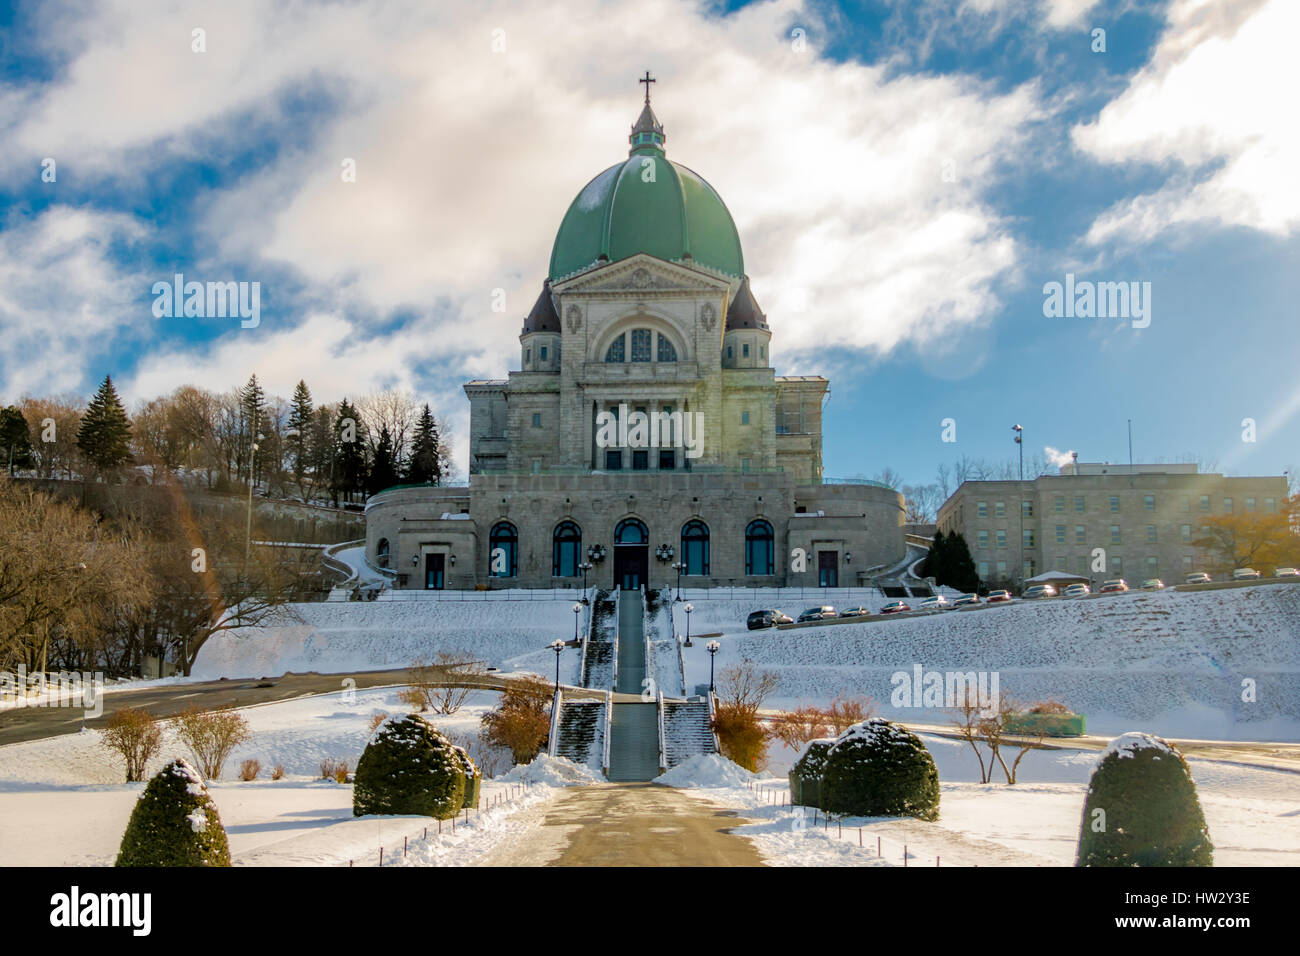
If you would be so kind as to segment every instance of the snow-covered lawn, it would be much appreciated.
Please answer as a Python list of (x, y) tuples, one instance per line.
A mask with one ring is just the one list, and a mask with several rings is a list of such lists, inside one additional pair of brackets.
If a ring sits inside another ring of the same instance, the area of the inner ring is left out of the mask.
[[(991, 866), (1006, 865), (1073, 866), (1088, 779), (1100, 755), (1092, 750), (1047, 750), (1030, 752), (1021, 763), (1017, 785), (980, 784), (975, 758), (968, 744), (942, 737), (920, 734), (936, 763), (941, 783), (940, 818), (935, 823), (906, 819), (854, 818), (828, 821), (822, 814), (790, 807), (788, 779), (784, 776), (794, 755), (778, 746), (767, 772), (735, 785), (730, 779), (738, 768), (694, 768), (674, 782), (698, 797), (739, 810), (755, 821), (734, 831), (752, 840), (772, 865), (902, 865), (905, 846), (909, 865)], [(1247, 767), (1192, 758), (1189, 763), (1209, 828), (1216, 866), (1300, 866), (1300, 774)]]
[[(321, 759), (346, 760), (352, 769), (368, 741), (371, 715), (404, 711), (394, 688), (339, 693), (243, 708), (254, 736), (228, 759), (222, 781), (209, 781), (210, 791), (225, 824), (235, 865), (378, 865), (380, 847), (385, 848), (385, 864), (402, 862), (403, 837), (409, 842), (408, 862), (463, 865), (473, 863), (516, 829), (511, 818), (519, 810), (551, 798), (558, 777), (484, 780), (480, 809), (442, 826), (421, 817), (352, 817), (352, 786), (318, 779)], [(111, 865), (142, 784), (123, 784), (121, 760), (100, 745), (97, 730), (0, 747), (0, 865)], [(475, 691), (458, 714), (428, 718), (441, 730), (460, 740), (478, 733), (480, 716), (496, 702), (494, 693)], [(146, 768), (150, 776), (185, 749), (168, 732), (162, 754)], [(247, 782), (237, 780), (240, 762), (248, 757), (262, 762), (261, 778)], [(287, 777), (273, 782), (268, 775), (275, 764), (283, 765)]]

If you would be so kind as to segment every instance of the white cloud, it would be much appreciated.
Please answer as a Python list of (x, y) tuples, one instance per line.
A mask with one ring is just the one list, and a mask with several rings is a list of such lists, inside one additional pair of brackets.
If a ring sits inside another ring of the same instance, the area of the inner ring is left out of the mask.
[[(517, 330), (546, 272), (551, 242), (566, 205), (589, 178), (626, 155), (625, 137), (640, 105), (634, 74), (648, 66), (659, 77), (654, 104), (668, 131), (668, 156), (699, 171), (721, 192), (737, 221), (756, 295), (774, 324), (778, 367), (831, 345), (887, 351), (909, 341), (922, 343), (985, 320), (998, 306), (997, 285), (1013, 273), (1018, 251), (1008, 226), (981, 197), (990, 173), (1015, 154), (1043, 110), (1033, 85), (1001, 93), (961, 75), (886, 78), (883, 68), (830, 63), (791, 48), (789, 28), (816, 19), (793, 0), (756, 4), (720, 20), (685, 0), (613, 4), (584, 0), (533, 8), (504, 2), (447, 6), (411, 2), (362, 7), (240, 1), (213, 10), (175, 4), (162, 11), (120, 1), (74, 23), (52, 23), (66, 34), (67, 68), (12, 131), (24, 163), (42, 154), (89, 175), (128, 177), (269, 123), (298, 123), (279, 106), (288, 90), (326, 89), (336, 105), (315, 116), (312, 136), (291, 135), (271, 161), (199, 204), (200, 272), (238, 261), (296, 274), (337, 325), (308, 318), (292, 339), (268, 322), (257, 338), (234, 330), (216, 346), (145, 356), (137, 386), (212, 376), (211, 387), (240, 382), (253, 364), (268, 381), (331, 380), (352, 392), (437, 371), (501, 374), (517, 360)], [(375, 337), (355, 314), (388, 315), (399, 308), (418, 315), (405, 330)], [(190, 52), (190, 29), (206, 28), (208, 53)], [(357, 160), (357, 183), (342, 183), (338, 172), (345, 157)], [(495, 288), (507, 290), (508, 314), (488, 310)], [(492, 52), (492, 30), (505, 30), (506, 53)], [(357, 343), (345, 360), (333, 335)]]
[(1147, 163), (1174, 167), (1175, 172), (1162, 188), (1108, 208), (1091, 226), (1086, 241), (1096, 244), (1117, 240), (1143, 242), (1169, 228), (1192, 223), (1247, 227), (1283, 237), (1300, 229), (1300, 123), (1296, 122), (1294, 92), (1300, 85), (1300, 63), (1292, 49), (1300, 28), (1300, 4), (1287, 0), (1224, 4), (1208, 0), (1178, 0), (1170, 6), (1166, 28), (1148, 65), (1138, 72), (1123, 94), (1105, 106), (1096, 122), (1074, 128), (1073, 141), (1083, 151), (1105, 163)]
[(1050, 446), (1044, 446), (1044, 456), (1047, 462), (1053, 467), (1058, 468), (1072, 463), (1074, 454), (1073, 450), (1062, 451)]

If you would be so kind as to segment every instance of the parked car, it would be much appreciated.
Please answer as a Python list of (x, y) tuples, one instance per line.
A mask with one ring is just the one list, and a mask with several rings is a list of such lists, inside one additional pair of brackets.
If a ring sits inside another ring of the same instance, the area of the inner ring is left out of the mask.
[(991, 590), (986, 598), (986, 603), (990, 604), (1006, 602), (1010, 602), (1012, 599), (1010, 592), (1004, 589)]
[(1129, 587), (1124, 579), (1114, 579), (1103, 582), (1099, 590), (1101, 594), (1112, 593), (1120, 593), (1127, 592)]
[(1047, 584), (1038, 584), (1030, 587), (1024, 591), (1022, 597), (1026, 599), (1038, 599), (1056, 597), (1058, 592), (1054, 586)]
[(1163, 581), (1157, 578), (1152, 578), (1144, 581), (1141, 586), (1141, 589), (1146, 590), (1161, 590), (1166, 587)]
[(752, 612), (747, 617), (747, 626), (749, 630), (769, 628), (779, 625), (794, 623), (793, 619), (778, 609), (765, 609)]
[(1212, 583), (1212, 578), (1207, 572), (1195, 572), (1186, 575), (1185, 583), (1190, 585), (1199, 584), (1205, 584)]
[(907, 612), (911, 610), (910, 606), (903, 601), (899, 600), (887, 604), (882, 607), (880, 613), (883, 614), (889, 614)]
[(1068, 585), (1062, 592), (1062, 598), (1077, 598), (1091, 595), (1091, 589), (1088, 585), (1080, 583)]
[(982, 602), (978, 595), (974, 593), (970, 593), (961, 595), (953, 601), (953, 608), (968, 606), (980, 605)]
[(838, 616), (836, 611), (833, 606), (826, 605), (810, 608), (804, 611), (798, 618), (798, 622), (803, 622), (816, 621), (834, 618)]
[(1259, 579), (1261, 576), (1260, 572), (1251, 568), (1239, 568), (1234, 570), (1232, 576), (1234, 581), (1249, 580)]
[(860, 606), (850, 608), (842, 609), (837, 612), (839, 619), (847, 618), (867, 616), (871, 614), (870, 609)]
[(1300, 577), (1300, 570), (1292, 567), (1285, 567), (1281, 568), (1277, 568), (1274, 572), (1274, 577), (1279, 578)]
[(940, 594), (936, 596), (924, 599), (919, 606), (919, 610), (944, 610), (952, 607), (952, 603)]

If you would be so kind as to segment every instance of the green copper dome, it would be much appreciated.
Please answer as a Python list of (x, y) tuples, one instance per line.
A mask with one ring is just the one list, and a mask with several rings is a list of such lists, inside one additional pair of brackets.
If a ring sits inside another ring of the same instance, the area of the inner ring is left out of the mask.
[(684, 261), (739, 278), (744, 274), (743, 257), (737, 229), (721, 197), (700, 175), (664, 157), (664, 133), (647, 102), (628, 139), (632, 147), (628, 159), (607, 169), (590, 181), (572, 202), (561, 223), (552, 250), (548, 277), (554, 282), (602, 261), (615, 262), (642, 252), (669, 261)]

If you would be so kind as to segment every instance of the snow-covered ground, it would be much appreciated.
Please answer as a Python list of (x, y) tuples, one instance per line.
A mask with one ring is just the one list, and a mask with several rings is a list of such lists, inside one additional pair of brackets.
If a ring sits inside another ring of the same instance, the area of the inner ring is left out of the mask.
[[(252, 740), (234, 750), (221, 780), (208, 783), (225, 826), (236, 865), (379, 865), (379, 848), (385, 848), (385, 864), (400, 863), (404, 837), (408, 842), (408, 862), (461, 865), (475, 862), (518, 828), (511, 819), (518, 810), (549, 799), (562, 776), (552, 768), (545, 777), (522, 775), (506, 781), (509, 759), (485, 759), (481, 749), (472, 751), (487, 771), (495, 770), (499, 779), (484, 780), (480, 809), (441, 829), (424, 817), (352, 817), (352, 786), (319, 779), (322, 759), (345, 760), (353, 769), (368, 740), (373, 715), (405, 711), (394, 687), (317, 696), (241, 709), (252, 730)], [(142, 784), (124, 784), (121, 759), (100, 745), (98, 731), (85, 732), (0, 747), (0, 865), (111, 865)], [(478, 733), (481, 715), (495, 703), (495, 693), (475, 691), (456, 715), (425, 715), (455, 741), (469, 744)], [(146, 769), (149, 776), (186, 749), (168, 732), (162, 752)], [(260, 779), (244, 782), (237, 780), (240, 763), (250, 757), (262, 763)], [(274, 781), (268, 778), (276, 763), (285, 767), (285, 779)]]
[[(788, 767), (795, 755), (778, 750), (767, 773), (745, 780), (741, 768), (709, 768), (703, 762), (725, 763), (720, 757), (694, 758), (700, 766), (676, 768), (677, 778), (669, 782), (705, 800), (740, 811), (754, 822), (734, 831), (752, 840), (768, 862), (774, 865), (902, 865), (905, 847), (909, 866), (961, 865), (966, 866), (1030, 865), (1073, 866), (1087, 783), (1101, 754), (1078, 750), (1031, 751), (1021, 763), (1017, 785), (980, 784), (976, 760), (968, 744), (941, 737), (920, 734), (935, 761), (941, 783), (940, 816), (937, 822), (890, 818), (848, 818), (828, 821), (821, 813), (789, 807)], [(1291, 772), (1243, 767), (1216, 761), (1190, 759), (1189, 763), (1208, 825), (1217, 866), (1300, 866), (1300, 775)]]

